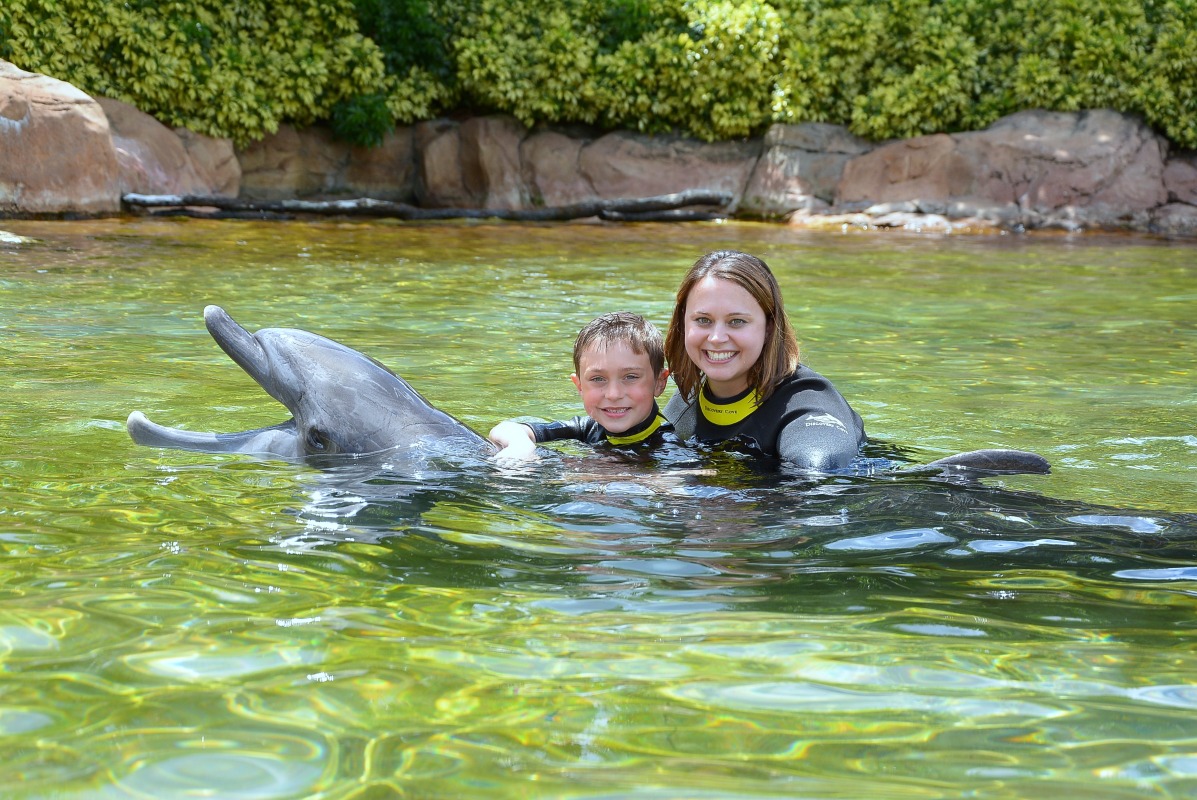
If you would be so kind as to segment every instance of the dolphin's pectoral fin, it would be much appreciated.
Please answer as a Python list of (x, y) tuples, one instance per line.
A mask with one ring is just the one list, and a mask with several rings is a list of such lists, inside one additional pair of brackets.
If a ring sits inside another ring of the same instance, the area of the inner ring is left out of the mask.
[(952, 455), (929, 463), (919, 469), (938, 469), (945, 474), (957, 474), (963, 472), (970, 472), (1004, 474), (1050, 474), (1050, 463), (1043, 457), (1033, 452), (1007, 449), (983, 449)]
[(135, 443), (145, 446), (181, 449), (212, 453), (237, 453), (279, 456), (290, 459), (302, 458), (303, 452), (293, 419), (274, 426), (234, 433), (197, 432), (166, 427), (153, 422), (140, 412), (134, 411), (128, 417), (126, 425), (129, 434)]

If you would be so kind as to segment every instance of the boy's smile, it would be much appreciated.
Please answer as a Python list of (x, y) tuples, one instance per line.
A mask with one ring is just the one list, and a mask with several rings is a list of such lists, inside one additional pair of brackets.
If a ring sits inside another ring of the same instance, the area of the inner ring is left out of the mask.
[(579, 391), (586, 413), (609, 433), (617, 434), (625, 432), (647, 419), (653, 412), (655, 398), (664, 391), (669, 370), (663, 370), (659, 376), (653, 374), (647, 353), (636, 353), (627, 341), (613, 341), (602, 347), (593, 347), (582, 353), (579, 362), (581, 372), (570, 376)]

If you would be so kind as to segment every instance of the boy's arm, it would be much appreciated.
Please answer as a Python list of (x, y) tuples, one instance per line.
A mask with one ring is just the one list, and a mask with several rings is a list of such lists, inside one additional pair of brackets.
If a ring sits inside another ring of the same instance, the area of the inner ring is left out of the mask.
[(490, 440), (500, 447), (500, 451), (492, 459), (497, 461), (514, 462), (529, 460), (536, 458), (536, 441), (532, 429), (527, 425), (510, 420), (506, 420), (499, 423), (492, 428), (488, 436)]

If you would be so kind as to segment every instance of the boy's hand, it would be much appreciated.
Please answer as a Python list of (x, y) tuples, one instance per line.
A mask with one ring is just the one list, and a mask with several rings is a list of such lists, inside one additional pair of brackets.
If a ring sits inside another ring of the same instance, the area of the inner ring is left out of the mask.
[(497, 424), (490, 432), (488, 438), (501, 448), (498, 452), (491, 459), (501, 465), (512, 465), (537, 458), (534, 435), (528, 426), (508, 420)]

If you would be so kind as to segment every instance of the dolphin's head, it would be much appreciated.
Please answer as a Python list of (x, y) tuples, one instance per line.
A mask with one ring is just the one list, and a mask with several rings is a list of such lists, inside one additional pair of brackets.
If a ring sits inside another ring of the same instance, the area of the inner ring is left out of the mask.
[(333, 340), (300, 329), (268, 328), (250, 334), (219, 306), (210, 305), (204, 309), (205, 324), (217, 344), (270, 395), (289, 409), (293, 419), (274, 427), (227, 434), (196, 434), (155, 425), (136, 411), (126, 424), (133, 439), (141, 444), (216, 452), (241, 452), (295, 458), (320, 459), (331, 456), (373, 454), (404, 447), (417, 447), (451, 439), (464, 439), (474, 448), (486, 447), (484, 440), (453, 417), (432, 406), (404, 380), (373, 359)]

